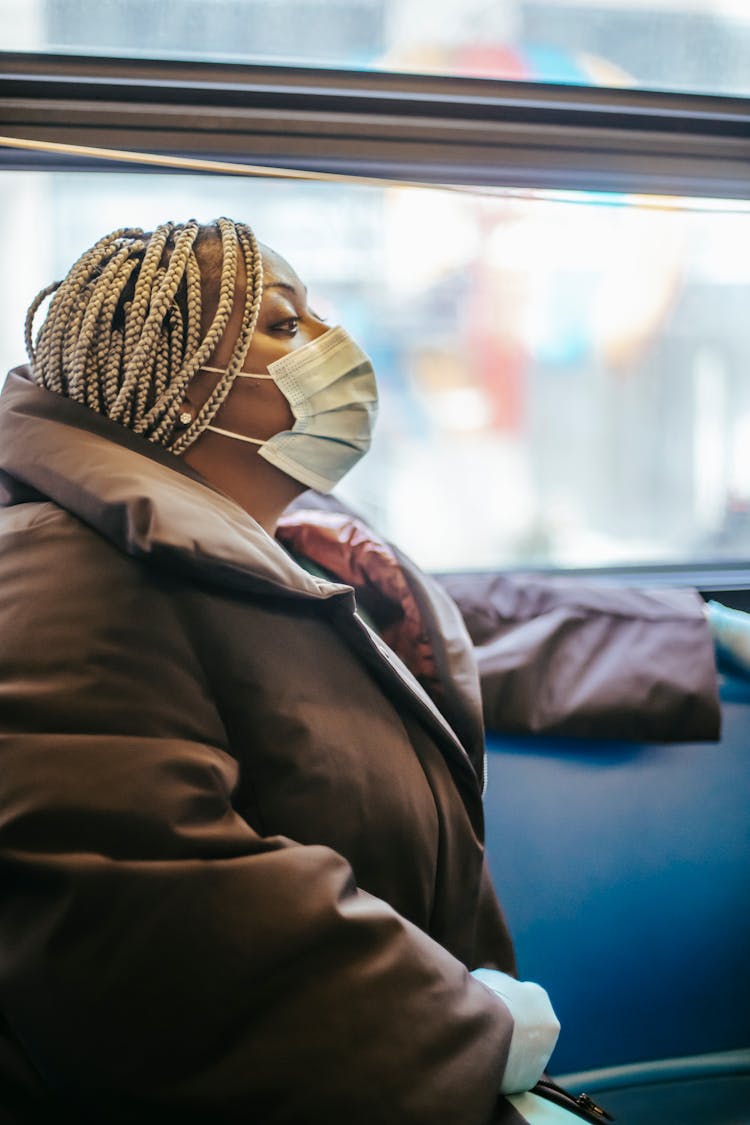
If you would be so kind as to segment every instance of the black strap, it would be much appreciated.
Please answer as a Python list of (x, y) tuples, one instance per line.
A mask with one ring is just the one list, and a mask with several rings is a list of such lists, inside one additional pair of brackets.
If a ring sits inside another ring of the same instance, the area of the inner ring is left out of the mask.
[(586, 1093), (574, 1095), (565, 1090), (546, 1076), (543, 1076), (536, 1085), (531, 1092), (560, 1106), (567, 1109), (585, 1121), (593, 1123), (611, 1122), (615, 1118), (600, 1106)]

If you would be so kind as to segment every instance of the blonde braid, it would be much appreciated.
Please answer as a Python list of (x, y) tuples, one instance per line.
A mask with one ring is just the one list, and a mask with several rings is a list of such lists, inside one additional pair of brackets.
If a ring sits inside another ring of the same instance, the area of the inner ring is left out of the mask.
[(121, 232), (115, 232), (113, 236), (108, 236), (83, 256), (63, 282), (52, 302), (40, 336), (40, 359), (42, 368), (52, 373), (61, 393), (81, 401), (85, 401), (85, 393), (73, 391), (69, 388), (68, 370), (72, 357), (76, 338), (97, 272)]
[(127, 314), (124, 341), (123, 359), (127, 366), (137, 344), (148, 309), (148, 302), (151, 292), (154, 275), (157, 269), (173, 226), (171, 222), (159, 227), (151, 234), (145, 247), (145, 252), (138, 275), (134, 291)]
[(165, 315), (157, 316), (155, 323), (156, 331), (147, 332), (147, 327), (154, 324), (154, 313), (159, 313), (161, 308), (160, 298), (167, 274), (166, 268), (160, 267), (155, 271), (152, 283), (148, 312), (136, 350), (131, 357), (127, 372), (135, 389), (131, 404), (131, 415), (130, 424), (137, 432), (137, 426), (142, 418), (151, 394), (155, 389), (156, 372), (158, 365), (158, 356), (162, 339), (169, 333)]
[[(59, 289), (61, 282), (53, 282), (41, 290), (33, 300), (27, 311), (25, 322), (25, 342), (27, 354), (32, 365), (32, 369), (34, 369), (35, 352), (33, 337), (33, 321), (38, 310), (46, 298)], [(34, 370), (36, 381), (40, 381)], [(39, 342), (39, 333), (37, 336), (37, 346)]]
[[(198, 232), (198, 224), (192, 219), (181, 231), (176, 239), (170, 261), (163, 279), (157, 279), (151, 304), (137, 347), (131, 361), (133, 375), (139, 386), (137, 406), (133, 428), (138, 433), (147, 433), (152, 427), (152, 410), (145, 414), (146, 394), (139, 391), (144, 381), (143, 376), (149, 364), (153, 365), (155, 351), (160, 336), (165, 330), (169, 331), (168, 314), (187, 267), (189, 254)], [(164, 396), (159, 396), (158, 403)]]
[(138, 273), (134, 294), (126, 314), (122, 368), (123, 372), (119, 392), (109, 416), (129, 428), (133, 415), (133, 404), (139, 371), (132, 361), (139, 346), (153, 293), (154, 283), (161, 259), (175, 224), (168, 222), (155, 230), (149, 239), (145, 254)]
[(211, 422), (228, 394), (245, 359), (256, 325), (262, 299), (263, 284), (262, 259), (254, 234), (249, 228), (235, 227), (234, 231), (243, 254), (246, 279), (246, 290), (241, 329), (227, 369), (189, 427), (172, 445), (174, 453), (181, 453), (198, 437)]
[[(162, 396), (166, 391), (168, 386), (176, 382), (179, 376), (183, 361), (183, 349), (181, 345), (183, 337), (177, 332), (173, 332), (169, 339), (168, 366), (168, 378), (161, 392)], [(188, 313), (188, 326), (182, 325), (182, 331), (187, 333), (187, 341), (196, 335)], [(200, 340), (200, 325), (199, 323), (197, 336)], [(189, 354), (188, 345), (186, 341), (185, 352)]]
[(71, 343), (72, 354), (67, 369), (68, 384), (71, 389), (71, 396), (93, 408), (98, 409), (93, 403), (100, 401), (98, 386), (91, 386), (90, 375), (91, 366), (101, 348), (99, 331), (101, 327), (99, 321), (102, 308), (111, 296), (110, 287), (129, 255), (129, 247), (124, 246), (117, 251), (101, 271), (95, 284), (90, 286), (88, 302), (84, 310), (80, 303), (76, 312), (82, 313), (80, 327), (72, 336)]
[[(212, 323), (203, 341), (196, 352), (182, 364), (179, 374), (167, 392), (151, 411), (149, 422), (156, 427), (152, 430), (153, 440), (164, 443), (168, 441), (178, 417), (181, 402), (191, 381), (215, 349), (224, 332), (232, 311), (236, 286), (237, 246), (236, 225), (229, 220), (221, 218), (217, 222), (221, 233), (223, 255), (218, 304)], [(194, 422), (170, 447), (176, 453), (181, 453), (199, 436), (204, 427), (196, 428)]]
[(177, 305), (173, 304), (170, 310), (168, 318), (168, 330), (161, 335), (155, 354), (153, 381), (153, 395), (158, 398), (163, 395), (170, 382), (170, 374), (172, 362), (172, 353), (175, 348), (175, 341), (180, 342), (183, 334), (181, 314)]
[(86, 406), (98, 413), (102, 412), (102, 389), (97, 376), (98, 368), (96, 353), (92, 350), (85, 355), (84, 362), (83, 383)]
[[(252, 340), (262, 297), (262, 259), (251, 229), (222, 217), (208, 228), (200, 228), (193, 219), (180, 226), (169, 221), (147, 236), (140, 228), (121, 228), (105, 236), (80, 256), (64, 279), (45, 287), (33, 301), (26, 316), (25, 339), (35, 381), (46, 389), (72, 399), (180, 455), (208, 426), (231, 388)], [(194, 421), (174, 437), (180, 409), (189, 384), (214, 351), (227, 328), (238, 286), (238, 253), (242, 253), (246, 280), (242, 324), (228, 367)], [(204, 294), (200, 261), (194, 247), (200, 231), (220, 233), (222, 258), (217, 307), (204, 338), (201, 329)], [(52, 296), (45, 319), (34, 341), (33, 320), (46, 298)]]
[(124, 334), (115, 329), (111, 333), (108, 342), (108, 349), (105, 361), (99, 368), (99, 377), (103, 390), (104, 412), (107, 416), (111, 416), (111, 409), (118, 395), (122, 359), (124, 352)]
[[(66, 335), (71, 327), (71, 319), (86, 296), (87, 286), (108, 256), (111, 248), (124, 238), (131, 238), (144, 232), (123, 228), (105, 236), (80, 256), (64, 280), (55, 286), (56, 291), (37, 339), (36, 350), (30, 349), (29, 354), (36, 381), (57, 393), (68, 394), (67, 381), (63, 359)], [(36, 312), (42, 299), (40, 294), (32, 304), (30, 311)], [(32, 331), (29, 323), (29, 337)]]
[[(120, 382), (120, 360), (124, 344), (123, 333), (114, 326), (117, 309), (121, 301), (123, 292), (126, 288), (134, 271), (140, 263), (138, 258), (129, 255), (122, 266), (121, 271), (112, 281), (109, 293), (101, 308), (99, 320), (98, 341), (96, 347), (97, 363), (100, 371), (101, 397), (105, 405), (104, 412), (108, 414), (119, 392)], [(112, 362), (113, 353), (117, 355), (117, 363)]]
[(186, 277), (187, 319), (187, 337), (185, 346), (186, 354), (191, 356), (198, 348), (200, 339), (202, 304), (200, 268), (194, 250), (192, 248), (187, 261)]
[(68, 397), (85, 404), (85, 387), (82, 382), (72, 379), (76, 342), (78, 338), (85, 313), (93, 288), (91, 282), (87, 282), (81, 291), (79, 301), (73, 305), (61, 337), (62, 374), (66, 384)]

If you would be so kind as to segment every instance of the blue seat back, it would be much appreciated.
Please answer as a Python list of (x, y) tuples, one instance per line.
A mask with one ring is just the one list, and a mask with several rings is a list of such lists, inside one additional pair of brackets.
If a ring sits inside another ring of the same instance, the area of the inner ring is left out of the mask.
[(550, 1067), (552, 1074), (734, 1049), (750, 1046), (750, 685), (730, 679), (722, 687), (723, 733), (720, 743), (657, 745), (533, 737), (491, 737), (488, 745), (487, 842), (490, 866), (516, 942), (521, 976), (545, 984), (563, 1027)]

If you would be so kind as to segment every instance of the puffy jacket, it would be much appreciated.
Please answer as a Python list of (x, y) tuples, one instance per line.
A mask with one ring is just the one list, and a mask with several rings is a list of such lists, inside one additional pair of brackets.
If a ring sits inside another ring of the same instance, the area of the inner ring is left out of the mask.
[(509, 1104), (496, 1096), (510, 1038), (510, 1014), (467, 970), (482, 964), (514, 971), (511, 943), (484, 866), (481, 795), (482, 725), (478, 681), (463, 622), (448, 596), (415, 570), (408, 577), (428, 619), (445, 701), (441, 712), (406, 667), (358, 616), (351, 588), (310, 576), (233, 501), (210, 487), (177, 459), (84, 408), (37, 387), (22, 369), (11, 375), (0, 398), (0, 879), (0, 1122), (280, 1123), (335, 1122), (473, 1125), (518, 1120)]

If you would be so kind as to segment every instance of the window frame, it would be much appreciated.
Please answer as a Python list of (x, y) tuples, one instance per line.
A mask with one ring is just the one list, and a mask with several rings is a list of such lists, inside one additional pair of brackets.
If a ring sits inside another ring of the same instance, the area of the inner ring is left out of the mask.
[[(0, 52), (0, 136), (188, 158), (204, 158), (269, 167), (486, 188), (607, 192), (750, 200), (750, 99), (689, 94), (340, 69), (126, 58), (78, 54)], [(750, 609), (750, 564), (739, 561), (630, 567), (522, 568), (595, 580), (694, 586), (728, 603)], [(32, 152), (20, 146), (0, 148), (0, 170), (108, 171), (149, 170), (149, 161), (129, 163), (59, 152)]]
[[(336, 69), (104, 57), (70, 54), (0, 52), (0, 134), (10, 137), (327, 172), (486, 187), (598, 191), (743, 199), (750, 198), (750, 99), (620, 89)], [(58, 154), (31, 154), (21, 148), (0, 150), (0, 168), (104, 169), (102, 161)]]

